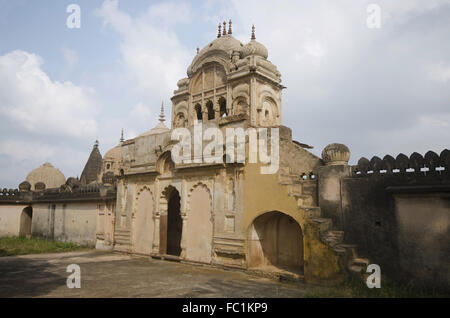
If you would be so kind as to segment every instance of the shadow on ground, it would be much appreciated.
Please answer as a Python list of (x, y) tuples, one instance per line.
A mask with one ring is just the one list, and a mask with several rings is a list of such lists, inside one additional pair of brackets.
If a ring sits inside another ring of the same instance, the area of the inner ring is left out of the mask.
[(56, 266), (45, 260), (39, 260), (23, 258), (15, 258), (15, 261), (0, 261), (0, 297), (38, 297), (47, 294), (56, 288), (66, 284), (67, 276), (59, 275), (53, 272)]

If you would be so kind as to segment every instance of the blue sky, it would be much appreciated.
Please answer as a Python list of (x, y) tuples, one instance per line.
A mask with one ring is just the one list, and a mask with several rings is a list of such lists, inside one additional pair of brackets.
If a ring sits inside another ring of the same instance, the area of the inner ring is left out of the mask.
[[(125, 137), (130, 138), (155, 126), (162, 99), (169, 115), (170, 98), (178, 80), (186, 76), (186, 69), (194, 56), (196, 47), (202, 48), (215, 38), (218, 22), (233, 18), (233, 35), (245, 44), (249, 40), (251, 25), (255, 23), (257, 39), (268, 48), (270, 61), (278, 66), (286, 89), (283, 93), (283, 124), (292, 128), (294, 139), (313, 145), (313, 152), (319, 156), (324, 146), (333, 142), (346, 143), (352, 152), (351, 162), (355, 163), (361, 156), (409, 154), (415, 151), (423, 153), (430, 149), (439, 152), (450, 145), (450, 0), (365, 1), (342, 0), (338, 1), (176, 1), (72, 0), (10, 1), (0, 0), (0, 164), (2, 168), (0, 187), (17, 187), (29, 171), (47, 161), (61, 170), (66, 177), (80, 175), (95, 140), (99, 139), (102, 155), (119, 142), (121, 128), (125, 129)], [(81, 29), (70, 29), (66, 27), (67, 5), (77, 3), (81, 9)], [(381, 9), (381, 29), (369, 29), (366, 25), (368, 3), (377, 3)]]

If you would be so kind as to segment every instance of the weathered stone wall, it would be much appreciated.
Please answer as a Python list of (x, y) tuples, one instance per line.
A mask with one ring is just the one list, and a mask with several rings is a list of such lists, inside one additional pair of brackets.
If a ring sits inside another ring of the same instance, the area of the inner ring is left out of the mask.
[(325, 166), (318, 167), (318, 200), (322, 213), (323, 217), (332, 219), (334, 229), (342, 229), (344, 225), (344, 217), (342, 209), (341, 190), (341, 178), (347, 177), (351, 176), (351, 167), (347, 165), (329, 165)]
[(27, 207), (27, 205), (14, 205), (0, 205), (0, 237), (5, 237), (18, 236), (20, 232), (20, 226), (21, 216), (23, 209)]
[(399, 264), (405, 279), (420, 279), (425, 285), (435, 286), (450, 287), (450, 254), (449, 250), (450, 228), (450, 193), (438, 192), (426, 193), (409, 194), (395, 193), (394, 196), (396, 217), (398, 224), (398, 233), (396, 238), (398, 243), (399, 259)]
[(33, 204), (32, 236), (46, 238), (66, 242), (74, 242), (82, 245), (91, 246), (95, 246), (96, 242), (98, 207), (96, 202), (88, 202), (84, 203), (74, 202), (73, 203), (59, 204), (44, 203), (40, 204)]
[[(437, 174), (430, 176), (412, 172), (399, 175), (383, 174), (347, 177), (341, 179), (342, 211), (342, 229), (345, 234), (345, 242), (357, 244), (359, 254), (369, 258), (372, 262), (380, 265), (383, 272), (392, 278), (408, 282), (413, 284), (431, 287), (450, 288), (449, 274), (450, 266), (448, 261), (450, 257), (449, 245), (450, 239), (449, 214), (450, 210), (450, 181), (447, 175)], [(399, 191), (405, 193), (400, 195)]]
[(97, 233), (96, 238), (96, 243), (95, 247), (98, 249), (107, 250), (112, 250), (114, 242), (114, 230), (116, 202), (114, 201), (106, 201), (108, 202), (103, 202), (98, 205)]

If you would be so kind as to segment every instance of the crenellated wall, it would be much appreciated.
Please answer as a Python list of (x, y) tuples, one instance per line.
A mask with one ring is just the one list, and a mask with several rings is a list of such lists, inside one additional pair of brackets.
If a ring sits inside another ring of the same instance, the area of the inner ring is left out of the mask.
[(445, 149), (439, 155), (429, 150), (424, 156), (414, 152), (410, 157), (400, 153), (396, 158), (387, 154), (383, 159), (375, 156), (370, 160), (361, 157), (356, 166), (338, 165), (320, 167), (319, 172), (319, 204), (324, 215), (333, 219), (333, 225), (336, 230), (343, 230), (346, 242), (356, 244), (361, 255), (370, 259), (372, 263), (379, 264), (383, 273), (394, 279), (416, 285), (450, 290), (450, 151)]
[(30, 185), (25, 182), (20, 185), (20, 189), (4, 190), (0, 192), (0, 236), (12, 236), (27, 235), (66, 242), (74, 242), (82, 245), (103, 248), (111, 248), (113, 243), (113, 228), (116, 199), (116, 192), (113, 185), (97, 184), (81, 185), (72, 178), (69, 178), (66, 183), (59, 188), (45, 189), (45, 184), (42, 191), (30, 191)]

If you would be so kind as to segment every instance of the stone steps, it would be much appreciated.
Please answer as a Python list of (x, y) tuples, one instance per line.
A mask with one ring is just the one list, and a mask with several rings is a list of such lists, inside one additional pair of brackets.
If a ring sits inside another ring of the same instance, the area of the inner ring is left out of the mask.
[(352, 273), (365, 275), (366, 273), (367, 266), (371, 263), (370, 262), (368, 259), (364, 258), (354, 258), (350, 264), (348, 266), (349, 271)]
[(315, 223), (319, 226), (319, 231), (321, 234), (331, 229), (332, 225), (332, 220), (328, 218), (323, 218), (317, 217), (319, 218), (311, 218), (311, 221)]
[(320, 207), (314, 206), (310, 206), (298, 205), (298, 208), (305, 212), (305, 216), (308, 218), (320, 218), (321, 216), (321, 211)]
[(305, 217), (318, 225), (320, 240), (332, 249), (334, 253), (343, 258), (347, 270), (351, 275), (355, 275), (363, 279), (364, 279), (366, 275), (365, 271), (370, 261), (367, 259), (359, 257), (356, 252), (356, 245), (344, 243), (344, 231), (333, 229), (332, 220), (328, 218), (322, 218), (321, 210), (319, 206), (313, 206), (314, 199), (307, 189), (305, 194), (303, 188), (308, 185), (302, 184), (299, 176), (290, 173), (286, 171), (279, 179), (279, 184), (288, 187), (288, 195), (296, 199), (298, 208), (305, 212)]
[(130, 245), (131, 237), (131, 231), (129, 230), (124, 229), (120, 229), (115, 231), (114, 240), (116, 244), (125, 245)]
[(342, 231), (330, 230), (328, 231), (322, 235), (322, 240), (332, 247), (334, 247), (339, 244), (343, 242), (344, 236), (344, 232)]

